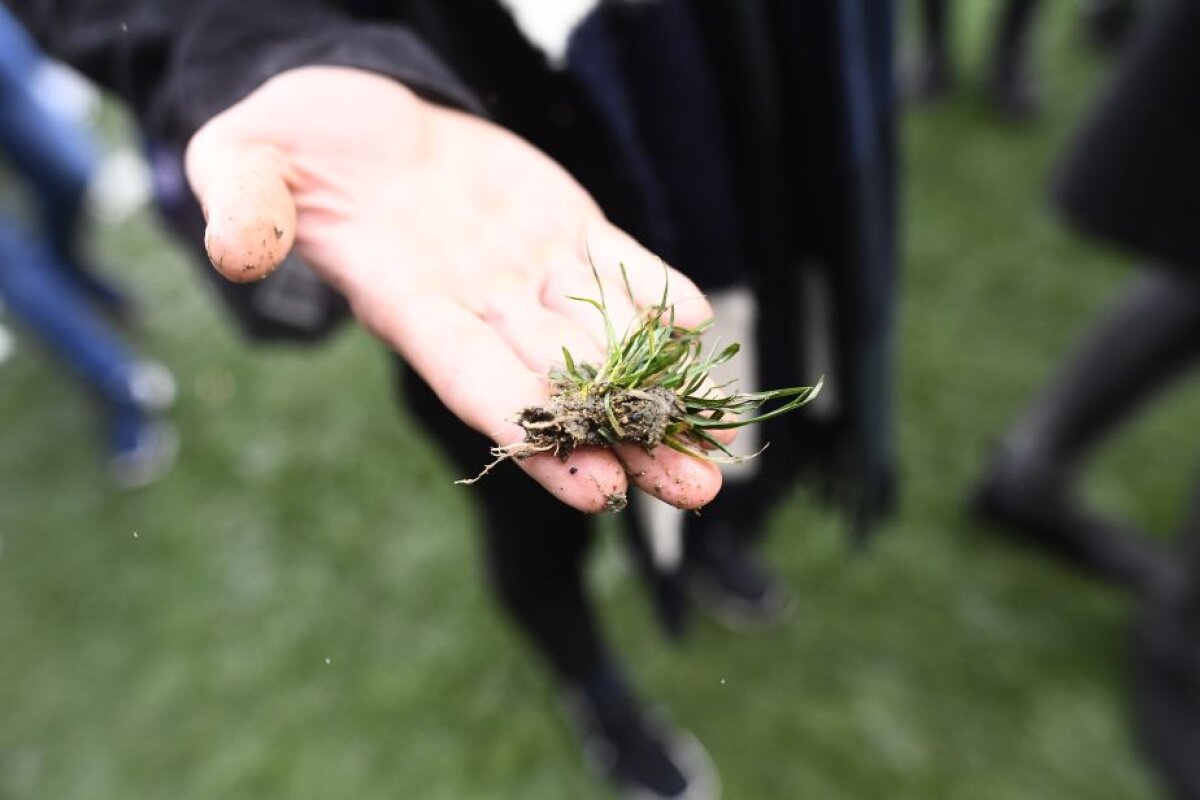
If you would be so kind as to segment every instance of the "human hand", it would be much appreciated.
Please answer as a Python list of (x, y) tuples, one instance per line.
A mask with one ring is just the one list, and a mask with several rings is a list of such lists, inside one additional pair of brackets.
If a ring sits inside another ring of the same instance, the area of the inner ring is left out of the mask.
[[(360, 322), (408, 361), (456, 416), (502, 445), (521, 440), (525, 433), (511, 420), (524, 407), (543, 404), (549, 396), (547, 369), (560, 361), (563, 345), (580, 361), (600, 361), (606, 337), (596, 310), (567, 296), (596, 297), (593, 263), (606, 293), (609, 313), (618, 331), (663, 295), (663, 263), (607, 221), (590, 196), (555, 162), (516, 136), (484, 120), (428, 103), (392, 79), (350, 68), (310, 67), (283, 72), (202, 127), (190, 141), (186, 155), (187, 175), (207, 217), (206, 248), (217, 270), (233, 281), (256, 280), (270, 273), (293, 246), (330, 284), (343, 293)], [(547, 453), (519, 461), (520, 467), (562, 501), (589, 513), (604, 509), (613, 495), (625, 493), (627, 481), (680, 508), (699, 508), (714, 498), (722, 480), (716, 466), (661, 447), (649, 453), (633, 445), (614, 449), (580, 448), (564, 462)], [(670, 269), (668, 302), (676, 303), (676, 323), (690, 327), (712, 316), (711, 308), (690, 279)], [(625, 264), (634, 297), (631, 303), (619, 270)]]

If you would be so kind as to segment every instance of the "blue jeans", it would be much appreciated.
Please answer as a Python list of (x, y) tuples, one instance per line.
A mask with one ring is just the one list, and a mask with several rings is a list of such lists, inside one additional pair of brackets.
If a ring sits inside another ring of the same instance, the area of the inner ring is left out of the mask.
[(85, 293), (63, 273), (51, 248), (26, 234), (13, 224), (0, 217), (0, 295), (4, 300), (7, 311), (35, 334), (39, 340), (103, 398), (111, 403), (126, 405), (133, 402), (127, 383), (127, 369), (135, 363), (135, 357), (122, 342), (106, 318), (97, 311)]
[(103, 397), (118, 404), (131, 401), (122, 378), (135, 359), (93, 302), (115, 306), (120, 297), (89, 273), (75, 253), (76, 230), (85, 192), (94, 169), (94, 151), (86, 134), (49, 111), (34, 93), (31, 85), (43, 59), (27, 35), (0, 4), (0, 152), (34, 192), (40, 217), (35, 233), (24, 231), (16, 222), (0, 217), (0, 294), (12, 316), (29, 328), (60, 358)]
[(85, 193), (95, 168), (96, 155), (89, 137), (74, 125), (61, 119), (47, 108), (35, 93), (33, 85), (43, 60), (26, 35), (0, 5), (0, 152), (15, 173), (22, 177), (34, 193), (45, 231), (65, 261), (73, 261), (75, 234)]

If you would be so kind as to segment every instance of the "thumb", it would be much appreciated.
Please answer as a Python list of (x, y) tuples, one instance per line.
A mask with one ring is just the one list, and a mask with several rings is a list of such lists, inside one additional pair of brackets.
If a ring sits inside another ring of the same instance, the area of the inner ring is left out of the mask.
[(187, 176), (204, 212), (206, 221), (205, 246), (210, 261), (224, 277), (234, 282), (243, 283), (265, 278), (285, 259), (295, 240), (296, 209), (285, 178), (286, 171), (283, 154), (270, 146), (216, 142), (202, 130), (189, 143), (185, 158)]

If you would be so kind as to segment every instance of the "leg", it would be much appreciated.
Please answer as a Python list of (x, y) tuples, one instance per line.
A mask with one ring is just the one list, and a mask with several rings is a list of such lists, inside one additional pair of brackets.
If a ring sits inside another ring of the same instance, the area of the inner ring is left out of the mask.
[[(584, 561), (591, 534), (588, 518), (555, 500), (512, 464), (505, 464), (469, 489), (482, 502), (484, 545), (491, 583), (507, 615), (554, 670), (562, 685), (567, 709), (583, 740), (585, 753), (609, 778), (645, 793), (646, 797), (676, 797), (704, 778), (702, 750), (695, 741), (654, 725), (646, 719), (602, 637), (594, 610), (586, 593)], [(474, 474), (488, 451), (486, 440), (450, 417), (431, 390), (418, 377), (401, 365), (403, 393), (414, 413), (436, 437), (462, 475)]]
[(1037, 451), (1065, 471), (1074, 471), (1109, 431), (1159, 393), (1164, 387), (1191, 369), (1200, 353), (1200, 282), (1155, 270), (1138, 279), (1125, 296), (1087, 338), (1043, 396), (1031, 406), (1007, 438), (1014, 448)]
[(1190, 368), (1200, 351), (1200, 285), (1156, 270), (1143, 277), (1087, 338), (1045, 392), (1006, 434), (1003, 447), (976, 499), (976, 511), (982, 517), (1003, 524), (1060, 555), (1107, 578), (1144, 588), (1160, 581), (1164, 565), (1161, 554), (1142, 538), (1074, 507), (1069, 495), (1072, 483), (1093, 449), (1125, 418), (1142, 407), (1175, 378)]
[(104, 321), (96, 315), (75, 288), (64, 280), (56, 268), (53, 254), (40, 244), (26, 237), (0, 219), (0, 293), (12, 314), (28, 327), (91, 388), (112, 404), (131, 402), (130, 389), (122, 377), (136, 359)]
[(761, 483), (752, 480), (728, 482), (717, 499), (699, 515), (688, 514), (684, 522), (685, 547), (683, 573), (693, 600), (711, 618), (730, 630), (744, 633), (766, 630), (783, 621), (794, 606), (794, 598), (788, 588), (754, 552), (754, 545), (764, 525), (765, 502)]
[(998, 25), (990, 77), (990, 90), (993, 101), (1002, 114), (1015, 121), (1022, 121), (1036, 114), (1038, 107), (1035, 85), (1030, 68), (1031, 52), (1031, 30), (1039, 0), (1007, 0)]
[(10, 55), (0, 59), (0, 151), (34, 191), (40, 208), (42, 227), (55, 254), (55, 264), (93, 300), (113, 311), (125, 311), (125, 298), (98, 277), (81, 256), (78, 245), (84, 199), (95, 168), (94, 148), (87, 134), (73, 123), (51, 112), (37, 95), (33, 85), (43, 59), (23, 38), (23, 33), (0, 9), (0, 48), (12, 48)]
[[(754, 553), (754, 547), (761, 536), (767, 508), (767, 489), (758, 460), (750, 460), (740, 465), (723, 467), (725, 484), (718, 498), (700, 513), (683, 515), (683, 550), (682, 577), (695, 604), (717, 622), (740, 633), (768, 628), (785, 618), (794, 601), (788, 589)], [(757, 340), (758, 303), (750, 292), (739, 285), (727, 290), (709, 293), (716, 317), (713, 333), (719, 340), (743, 343), (739, 359), (721, 366), (713, 375), (716, 385), (732, 381), (740, 390), (753, 391), (763, 388), (757, 372), (760, 344)], [(740, 456), (750, 456), (764, 445), (759, 431), (753, 427), (743, 429), (733, 447)]]
[[(506, 612), (563, 680), (579, 680), (603, 668), (608, 662), (593, 610), (584, 592), (584, 561), (591, 535), (587, 517), (555, 500), (513, 465), (504, 465), (467, 490), (481, 502), (483, 514), (483, 541), (490, 582)], [(462, 475), (474, 474), (487, 455), (488, 441), (450, 417), (430, 389), (414, 374), (403, 368), (403, 394), (413, 412), (434, 436)]]
[(951, 56), (949, 38), (949, 0), (920, 0), (922, 32), (922, 50), (915, 91), (919, 99), (932, 100), (945, 96), (952, 88), (953, 78), (953, 61)]
[(166, 472), (174, 458), (176, 442), (172, 428), (154, 420), (152, 412), (164, 409), (174, 398), (174, 385), (169, 373), (160, 365), (139, 361), (71, 283), (55, 267), (55, 259), (48, 249), (25, 237), (0, 219), (0, 293), (12, 315), (24, 324), (103, 401), (109, 426), (110, 473), (117, 483), (130, 488), (147, 484)]
[[(724, 487), (716, 500), (698, 513), (680, 512), (646, 496), (634, 497), (633, 513), (624, 515), (625, 533), (637, 563), (650, 586), (653, 599), (667, 633), (676, 639), (684, 635), (689, 619), (687, 599), (718, 623), (738, 632), (764, 629), (782, 620), (793, 603), (789, 590), (756, 555), (753, 548), (760, 538), (768, 498), (759, 460), (749, 460), (742, 464), (723, 467)], [(708, 334), (721, 342), (739, 342), (743, 346), (738, 358), (714, 369), (711, 382), (749, 392), (763, 388), (757, 374), (759, 344), (757, 340), (758, 301), (741, 281), (719, 289), (705, 287), (714, 311), (714, 326)], [(756, 427), (743, 428), (732, 447), (735, 454), (746, 457), (758, 451), (763, 443)]]

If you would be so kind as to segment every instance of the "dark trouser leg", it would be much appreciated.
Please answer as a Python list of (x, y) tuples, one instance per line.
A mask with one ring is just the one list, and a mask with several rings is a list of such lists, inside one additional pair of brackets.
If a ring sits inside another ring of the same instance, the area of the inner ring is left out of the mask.
[[(507, 613), (543, 658), (551, 664), (564, 686), (564, 704), (595, 767), (620, 786), (649, 792), (641, 796), (674, 797), (703, 781), (704, 768), (679, 757), (671, 732), (646, 723), (640, 708), (604, 646), (597, 621), (585, 591), (584, 560), (590, 537), (590, 519), (556, 500), (511, 463), (505, 463), (468, 489), (481, 501), (484, 518), (484, 541), (491, 582)], [(413, 411), (446, 450), (459, 474), (474, 475), (487, 457), (488, 442), (448, 414), (431, 390), (397, 359), (403, 377), (403, 389)]]
[(1120, 422), (1192, 366), (1200, 348), (1200, 287), (1188, 280), (1156, 270), (1139, 279), (1114, 309), (1094, 328), (1047, 389), (1008, 432), (1000, 454), (976, 496), (975, 509), (979, 517), (1001, 524), (1011, 533), (1110, 580), (1145, 589), (1157, 586), (1171, 571), (1170, 564), (1153, 544), (1133, 531), (1077, 508), (1069, 495), (1075, 475), (1088, 455)]
[(920, 0), (922, 36), (922, 48), (920, 70), (915, 88), (919, 98), (928, 99), (936, 99), (950, 90), (953, 79), (953, 72), (949, 38), (949, 0)]
[(786, 586), (753, 552), (752, 544), (761, 535), (766, 509), (762, 483), (757, 480), (731, 482), (725, 486), (717, 500), (699, 515), (687, 515), (684, 524), (684, 574), (696, 603), (713, 619), (731, 630), (746, 632), (766, 629), (782, 621), (793, 604), (793, 598)]
[(947, 26), (949, 9), (947, 0), (921, 0), (921, 16), (923, 27), (923, 39), (926, 53), (945, 59), (948, 54), (948, 39)]
[[(514, 465), (507, 465), (493, 489), (485, 489), (484, 545), (491, 583), (508, 614), (565, 681), (583, 681), (607, 667), (608, 659), (592, 606), (585, 594), (585, 556), (590, 540), (589, 521), (555, 500)], [(478, 483), (469, 490), (479, 490)]]
[(1013, 119), (1019, 120), (1027, 118), (1037, 112), (1036, 90), (1030, 68), (1032, 27), (1039, 0), (1008, 0), (1002, 12), (997, 29), (991, 68), (990, 85), (993, 100), (1004, 114)]
[(1001, 14), (997, 31), (996, 47), (998, 60), (1015, 60), (1019, 59), (1030, 38), (1030, 29), (1037, 6), (1038, 0), (1008, 0)]
[(1121, 421), (1141, 407), (1176, 378), (1191, 369), (1200, 353), (1200, 286), (1198, 282), (1155, 271), (1138, 279), (1117, 306), (1093, 329), (1050, 386), (1006, 436), (1007, 448), (1019, 457), (1026, 452), (1070, 474), (1090, 453)]
[[(507, 614), (563, 679), (578, 682), (605, 666), (607, 658), (593, 609), (585, 594), (584, 559), (591, 535), (589, 518), (554, 499), (513, 464), (503, 464), (476, 484), (464, 489), (479, 500), (483, 514), (483, 541), (490, 581)], [(412, 410), (448, 454), (460, 475), (474, 475), (488, 458), (489, 442), (450, 415), (423, 381), (396, 360), (403, 374), (403, 392)]]

